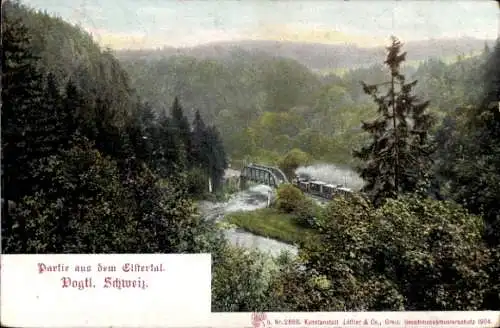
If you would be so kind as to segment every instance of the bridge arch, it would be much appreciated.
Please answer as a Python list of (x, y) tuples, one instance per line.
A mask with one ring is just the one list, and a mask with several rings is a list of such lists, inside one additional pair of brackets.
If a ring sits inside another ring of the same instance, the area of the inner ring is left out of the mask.
[(277, 177), (281, 182), (282, 183), (289, 183), (288, 179), (283, 171), (276, 167), (269, 167), (269, 168)]
[(247, 180), (265, 184), (277, 188), (281, 184), (289, 182), (285, 174), (278, 168), (264, 165), (254, 164), (249, 164), (244, 167), (240, 175), (240, 179), (243, 183)]

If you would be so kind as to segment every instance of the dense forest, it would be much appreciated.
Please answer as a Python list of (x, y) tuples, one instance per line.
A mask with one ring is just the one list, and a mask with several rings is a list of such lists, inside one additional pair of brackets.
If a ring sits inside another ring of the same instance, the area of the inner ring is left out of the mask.
[[(4, 253), (211, 253), (213, 258), (212, 311), (295, 311), (500, 310), (500, 43), (486, 44), (477, 56), (458, 56), (452, 62), (436, 58), (409, 65), (403, 44), (393, 38), (379, 64), (320, 75), (296, 60), (240, 50), (218, 61), (181, 55), (152, 59), (130, 56), (118, 59), (112, 50), (100, 48), (87, 32), (47, 13), (35, 11), (15, 1), (2, 1), (2, 248)], [(230, 163), (250, 160), (278, 165), (291, 175), (300, 164), (323, 161), (354, 167), (366, 183), (360, 194), (332, 199), (325, 208), (319, 208), (289, 184), (278, 188), (275, 209), (298, 216), (308, 226), (311, 215), (318, 219), (310, 229), (312, 238), (301, 238), (298, 257), (273, 257), (231, 245), (223, 234), (224, 226), (202, 218), (195, 201), (216, 196), (207, 189), (209, 179), (216, 194), (224, 191), (223, 175)]]
[[(170, 104), (177, 95), (185, 101), (186, 115), (192, 118), (197, 109), (203, 108), (202, 115), (205, 120), (218, 126), (228, 153), (232, 159), (273, 163), (290, 150), (296, 148), (310, 154), (315, 160), (347, 165), (355, 163), (351, 150), (353, 146), (362, 144), (365, 140), (360, 131), (360, 121), (375, 117), (372, 100), (364, 94), (359, 82), (375, 83), (388, 78), (382, 64), (385, 55), (373, 52), (378, 63), (341, 72), (324, 74), (316, 74), (303, 63), (290, 58), (277, 57), (261, 51), (229, 48), (222, 57), (210, 57), (170, 54), (163, 51), (118, 51), (118, 58), (122, 58), (123, 66), (130, 76), (132, 86), (156, 108)], [(484, 42), (476, 50), (478, 56), (471, 56), (467, 53), (456, 53), (452, 60), (433, 57), (412, 65), (408, 59), (402, 68), (405, 75), (420, 82), (417, 86), (416, 93), (427, 99), (432, 99), (430, 110), (441, 119), (458, 106), (466, 106), (478, 96), (475, 86), (481, 81), (480, 67), (488, 53), (490, 45)], [(415, 62), (422, 57), (409, 52), (407, 56)], [(352, 53), (345, 55), (337, 54), (338, 61), (342, 62), (344, 57), (351, 58)], [(448, 49), (443, 49), (444, 55), (450, 57)], [(425, 53), (433, 54), (437, 53), (428, 49)]]

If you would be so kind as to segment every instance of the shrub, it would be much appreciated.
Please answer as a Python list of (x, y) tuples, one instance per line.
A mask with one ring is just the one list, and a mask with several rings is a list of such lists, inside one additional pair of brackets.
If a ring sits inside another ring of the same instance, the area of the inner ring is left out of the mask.
[(309, 227), (314, 228), (318, 227), (318, 220), (321, 215), (321, 207), (317, 204), (310, 198), (304, 197), (299, 203), (296, 208), (294, 212), (296, 216), (297, 222), (301, 225), (305, 227)]
[(362, 310), (369, 311), (392, 310), (444, 311), (449, 310), (477, 310), (482, 308), (484, 295), (489, 290), (487, 269), (491, 264), (488, 251), (482, 240), (483, 223), (481, 218), (470, 214), (456, 204), (411, 196), (387, 201), (383, 206), (377, 209), (361, 198), (355, 196), (350, 199), (337, 198), (330, 203), (326, 211), (324, 223), (320, 229), (321, 235), (315, 242), (304, 246), (300, 254), (309, 276), (323, 275), (333, 282), (331, 289), (317, 291), (316, 304), (310, 304), (311, 310)]
[(227, 245), (222, 251), (213, 255), (212, 292), (212, 311), (217, 312), (242, 312), (263, 311), (267, 310), (266, 305), (268, 301), (268, 293), (269, 283), (278, 270), (273, 260), (264, 254), (254, 251), (250, 251), (240, 248)]
[(310, 155), (306, 153), (299, 149), (293, 149), (278, 161), (278, 165), (280, 168), (287, 176), (290, 179), (294, 177), (295, 171), (300, 166), (309, 164), (311, 161)]
[(321, 208), (310, 198), (306, 196), (296, 187), (290, 184), (286, 184), (279, 187), (277, 191), (277, 196), (274, 205), (277, 209), (285, 213), (289, 213), (294, 215), (297, 223), (305, 227), (316, 227), (318, 217), (321, 216)]
[(304, 201), (305, 197), (301, 190), (290, 184), (284, 184), (279, 187), (277, 191), (276, 200), (276, 207), (283, 212), (288, 213), (296, 212), (300, 206)]
[(208, 193), (208, 177), (206, 173), (202, 169), (198, 168), (192, 168), (187, 174), (186, 178), (187, 192), (195, 198), (200, 198), (204, 196), (204, 195)]

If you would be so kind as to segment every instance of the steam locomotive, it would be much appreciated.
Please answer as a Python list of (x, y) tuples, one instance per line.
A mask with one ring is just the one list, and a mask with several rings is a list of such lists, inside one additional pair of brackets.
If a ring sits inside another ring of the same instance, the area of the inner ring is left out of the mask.
[(316, 180), (312, 180), (311, 177), (298, 175), (292, 180), (292, 184), (294, 185), (304, 192), (313, 195), (323, 198), (327, 199), (331, 199), (337, 195), (348, 196), (352, 194), (352, 190), (341, 185), (335, 185), (320, 181)]

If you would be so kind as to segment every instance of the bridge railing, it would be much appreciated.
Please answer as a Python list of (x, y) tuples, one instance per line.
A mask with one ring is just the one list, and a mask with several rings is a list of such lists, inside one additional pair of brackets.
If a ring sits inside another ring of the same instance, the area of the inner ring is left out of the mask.
[(283, 183), (287, 183), (286, 177), (279, 171), (277, 172), (275, 168), (270, 167), (262, 165), (254, 164), (249, 164), (244, 167), (242, 171), (242, 176), (250, 180), (266, 183), (266, 181), (261, 181), (261, 179), (255, 178), (252, 177), (251, 173), (249, 175), (251, 176), (247, 176), (243, 173), (246, 172), (251, 172), (252, 169), (253, 170), (258, 171), (265, 172), (269, 175), (269, 180), (273, 179), (273, 185), (276, 187)]
[(275, 177), (276, 177), (280, 183), (289, 183), (288, 179), (284, 173), (283, 171), (276, 167), (265, 165), (259, 164), (255, 164), (253, 163), (246, 166), (251, 167), (261, 168), (272, 172)]
[(278, 168), (274, 167), (270, 167), (272, 170), (278, 177), (282, 182), (283, 183), (289, 183), (288, 179), (284, 173), (283, 171)]

